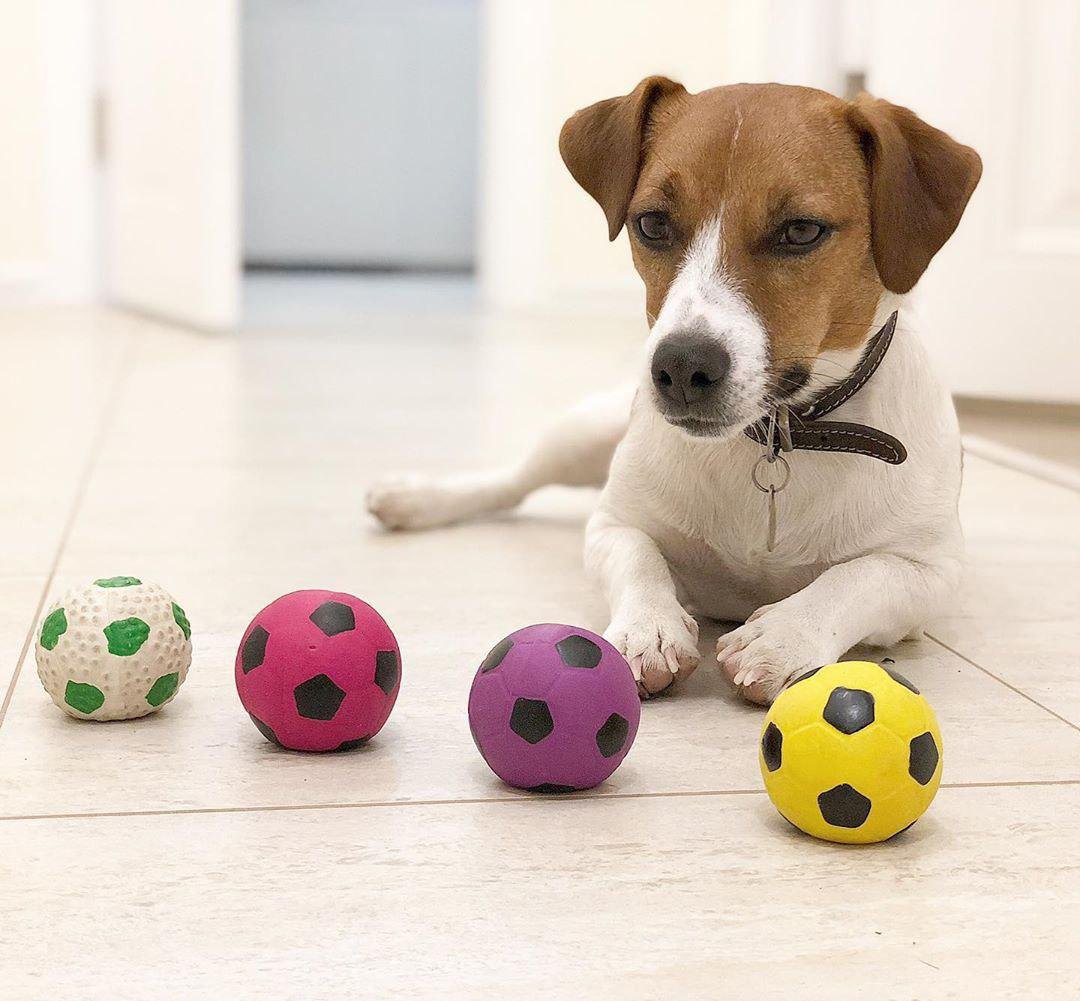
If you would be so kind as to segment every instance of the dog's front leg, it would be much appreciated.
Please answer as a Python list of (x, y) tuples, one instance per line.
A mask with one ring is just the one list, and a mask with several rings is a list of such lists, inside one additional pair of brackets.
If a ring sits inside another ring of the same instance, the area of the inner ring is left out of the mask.
[(644, 696), (668, 687), (676, 678), (688, 676), (699, 662), (697, 622), (681, 607), (669, 567), (654, 541), (642, 530), (619, 523), (609, 512), (600, 510), (590, 520), (586, 535), (586, 563), (590, 573), (598, 579), (608, 599), (612, 620), (604, 635), (627, 659)]
[(955, 590), (960, 574), (959, 560), (951, 556), (921, 562), (890, 554), (872, 554), (833, 566), (800, 591), (783, 600), (756, 610), (744, 625), (719, 638), (716, 659), (744, 696), (754, 702), (770, 703), (790, 679), (816, 667), (837, 661), (847, 650), (860, 643), (888, 647), (916, 631), (944, 605)]

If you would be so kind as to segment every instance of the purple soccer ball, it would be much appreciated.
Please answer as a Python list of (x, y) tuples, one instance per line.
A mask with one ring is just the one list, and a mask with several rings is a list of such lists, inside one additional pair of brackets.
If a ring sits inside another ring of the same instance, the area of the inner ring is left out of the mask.
[(617, 650), (601, 637), (585, 629), (559, 624), (536, 624), (514, 632), (495, 645), (483, 661), (473, 681), (468, 703), (469, 726), (478, 749), (489, 767), (507, 784), (536, 792), (565, 792), (591, 788), (606, 780), (624, 759), (635, 739), (640, 717), (640, 701), (631, 669)]

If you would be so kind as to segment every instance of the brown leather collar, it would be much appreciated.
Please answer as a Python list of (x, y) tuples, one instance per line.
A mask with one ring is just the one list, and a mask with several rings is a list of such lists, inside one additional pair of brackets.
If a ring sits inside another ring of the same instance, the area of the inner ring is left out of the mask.
[(765, 447), (772, 456), (782, 451), (802, 450), (855, 453), (896, 465), (903, 463), (907, 457), (906, 448), (896, 437), (870, 426), (849, 422), (819, 420), (824, 416), (837, 409), (862, 388), (878, 368), (892, 342), (898, 314), (894, 311), (883, 326), (871, 340), (858, 364), (847, 378), (816, 396), (808, 402), (788, 410), (786, 422), (775, 418), (758, 421), (743, 430), (747, 436)]

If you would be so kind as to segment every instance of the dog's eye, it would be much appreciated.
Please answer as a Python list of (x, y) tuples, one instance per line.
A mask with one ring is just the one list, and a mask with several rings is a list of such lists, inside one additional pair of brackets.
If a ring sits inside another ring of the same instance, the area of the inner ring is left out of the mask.
[(674, 230), (669, 216), (665, 212), (653, 211), (640, 214), (636, 220), (636, 226), (638, 233), (643, 240), (650, 244), (666, 244), (672, 240)]
[(811, 220), (800, 219), (787, 222), (781, 229), (777, 243), (783, 248), (793, 251), (800, 251), (808, 249), (822, 240), (828, 234), (828, 229), (824, 224)]

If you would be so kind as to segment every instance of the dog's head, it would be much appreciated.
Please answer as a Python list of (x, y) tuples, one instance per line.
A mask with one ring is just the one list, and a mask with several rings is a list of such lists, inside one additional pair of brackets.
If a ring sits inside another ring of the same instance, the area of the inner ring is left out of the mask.
[(666, 77), (649, 77), (626, 96), (602, 101), (576, 113), (561, 129), (560, 152), (573, 177), (604, 209), (612, 241), (627, 226), (635, 265), (646, 286), (646, 312), (651, 328), (646, 379), (656, 407), (670, 423), (698, 436), (731, 435), (758, 417), (771, 402), (796, 398), (827, 377), (838, 354), (861, 348), (884, 290), (907, 293), (954, 230), (982, 171), (979, 156), (904, 108), (865, 96), (851, 103), (815, 89), (777, 85), (737, 85), (692, 94)]

